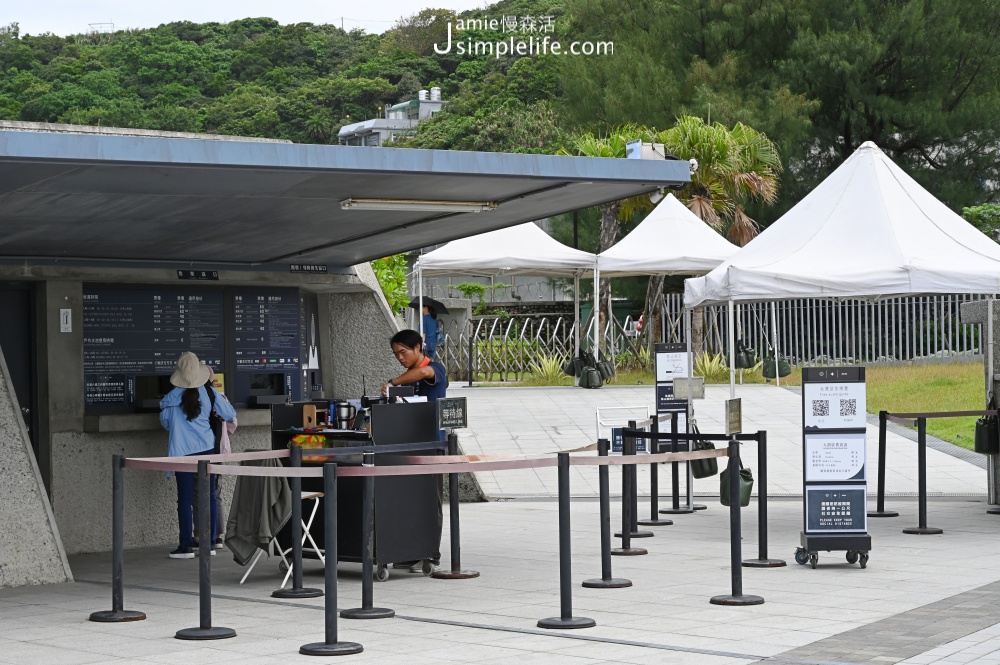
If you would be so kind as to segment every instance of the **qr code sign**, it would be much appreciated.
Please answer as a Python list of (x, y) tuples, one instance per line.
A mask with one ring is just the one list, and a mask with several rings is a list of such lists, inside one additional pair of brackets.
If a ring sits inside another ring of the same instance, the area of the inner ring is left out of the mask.
[(857, 413), (857, 399), (840, 399), (840, 416), (855, 416)]
[(814, 417), (825, 416), (830, 416), (830, 402), (827, 400), (812, 400), (812, 414)]

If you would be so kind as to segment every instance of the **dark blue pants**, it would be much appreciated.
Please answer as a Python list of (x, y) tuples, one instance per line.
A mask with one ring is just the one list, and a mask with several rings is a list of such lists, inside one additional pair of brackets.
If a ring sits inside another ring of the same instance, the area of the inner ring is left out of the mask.
[[(177, 488), (178, 498), (177, 502), (179, 533), (179, 544), (181, 548), (193, 547), (193, 518), (192, 511), (194, 506), (196, 483), (196, 473), (176, 472)], [(211, 522), (209, 542), (214, 542), (217, 531), (218, 518), (217, 503), (217, 476), (210, 474), (210, 489)]]

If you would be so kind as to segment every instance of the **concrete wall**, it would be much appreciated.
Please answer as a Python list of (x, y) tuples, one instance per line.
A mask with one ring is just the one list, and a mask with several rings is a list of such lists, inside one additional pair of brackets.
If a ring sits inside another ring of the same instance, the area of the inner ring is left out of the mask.
[[(980, 300), (960, 305), (960, 316), (962, 323), (972, 324), (981, 323), (982, 345), (984, 360), (984, 409), (988, 400), (989, 388), (1000, 399), (1000, 341), (1000, 302), (993, 300)], [(1000, 503), (1000, 456), (993, 455), (988, 457), (987, 470), (987, 486), (989, 503), (994, 504)], [(993, 342), (991, 355), (988, 343), (988, 334), (987, 317), (990, 310), (990, 304), (992, 304), (991, 316), (993, 321)]]
[(402, 321), (396, 318), (390, 310), (369, 264), (361, 264), (355, 267), (362, 282), (372, 290), (360, 292), (331, 294), (327, 303), (330, 337), (329, 349), (335, 349), (328, 356), (329, 367), (323, 367), (327, 382), (333, 388), (326, 390), (327, 396), (336, 398), (360, 396), (364, 390), (370, 395), (376, 394), (387, 380), (401, 374), (401, 367), (392, 355), (389, 345), (390, 338), (401, 329)]
[(0, 535), (0, 588), (5, 587), (72, 581), (72, 576), (50, 506), (23, 421), (5, 360), (0, 351)]

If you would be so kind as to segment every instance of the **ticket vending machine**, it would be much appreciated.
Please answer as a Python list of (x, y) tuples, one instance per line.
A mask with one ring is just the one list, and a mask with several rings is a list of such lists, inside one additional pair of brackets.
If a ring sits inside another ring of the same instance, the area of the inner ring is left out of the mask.
[(866, 402), (864, 367), (836, 367), (832, 368), (803, 368), (802, 378), (803, 430), (803, 529), (795, 558), (798, 563), (816, 567), (820, 551), (845, 551), (847, 563), (858, 563), (865, 569), (871, 548), (871, 536), (867, 533)]

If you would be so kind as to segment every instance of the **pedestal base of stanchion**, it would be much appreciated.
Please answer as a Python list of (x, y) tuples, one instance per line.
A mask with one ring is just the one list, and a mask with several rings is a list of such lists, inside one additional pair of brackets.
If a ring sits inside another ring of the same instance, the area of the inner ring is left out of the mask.
[(314, 588), (303, 588), (293, 589), (279, 589), (271, 593), (271, 596), (275, 598), (291, 599), (320, 597), (324, 595), (323, 590)]
[(216, 627), (204, 628), (196, 627), (192, 628), (182, 629), (176, 632), (175, 638), (185, 640), (213, 640), (231, 638), (236, 636), (236, 632), (234, 629), (225, 627)]
[[(651, 531), (638, 530), (630, 532), (630, 538), (647, 538), (654, 537), (655, 534)], [(622, 538), (622, 532), (615, 532), (614, 537), (618, 538)]]
[(598, 578), (594, 579), (589, 579), (582, 582), (582, 586), (586, 588), (623, 588), (632, 586), (632, 581), (624, 578), (611, 578), (606, 580), (602, 578)]
[(304, 645), (300, 648), (299, 653), (303, 655), (320, 656), (329, 656), (350, 655), (359, 653), (363, 651), (363, 647), (361, 644), (352, 642), (338, 642), (333, 644), (321, 643), (312, 643)]
[(374, 619), (391, 618), (395, 616), (395, 611), (388, 608), (353, 608), (340, 611), (340, 617), (347, 619)]
[(694, 512), (694, 508), (681, 507), (674, 509), (675, 508), (660, 509), (658, 512), (661, 514), (689, 514)]
[(557, 629), (572, 629), (587, 628), (596, 626), (595, 620), (584, 617), (573, 617), (566, 619), (556, 617), (539, 620), (537, 624), (538, 628)]
[(867, 513), (867, 517), (878, 518), (898, 517), (899, 513), (895, 511), (870, 511)]
[(743, 606), (764, 604), (764, 598), (754, 595), (721, 595), (710, 598), (710, 604), (729, 606)]
[(456, 571), (452, 570), (439, 570), (432, 573), (429, 577), (436, 579), (470, 579), (479, 577), (480, 573), (478, 571), (468, 570), (460, 570)]
[(648, 554), (647, 550), (643, 548), (630, 547), (628, 548), (614, 548), (610, 550), (610, 555), (623, 556), (635, 556)]
[(646, 520), (638, 520), (637, 524), (641, 526), (668, 526), (673, 524), (673, 521), (668, 519), (651, 518)]
[(986, 513), (989, 514), (996, 515), (1000, 515), (1000, 506), (995, 506), (986, 510)]
[(748, 559), (742, 561), (742, 566), (750, 568), (770, 568), (783, 567), (787, 565), (784, 560), (772, 559), (761, 559)]
[(919, 535), (934, 535), (943, 534), (943, 530), (939, 528), (927, 527), (915, 527), (901, 530), (904, 534)]
[(147, 618), (145, 613), (136, 611), (126, 611), (99, 611), (91, 613), (89, 617), (89, 621), (100, 622), (121, 622), (145, 620)]
[(707, 506), (702, 504), (691, 504), (691, 508), (696, 511), (705, 510), (707, 510)]

